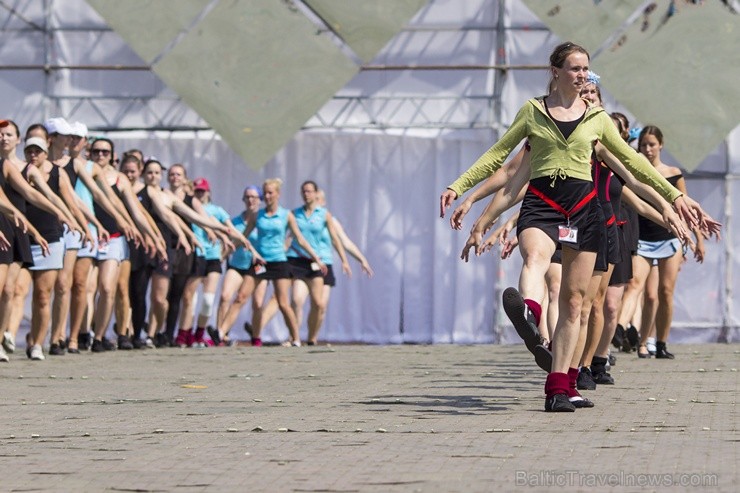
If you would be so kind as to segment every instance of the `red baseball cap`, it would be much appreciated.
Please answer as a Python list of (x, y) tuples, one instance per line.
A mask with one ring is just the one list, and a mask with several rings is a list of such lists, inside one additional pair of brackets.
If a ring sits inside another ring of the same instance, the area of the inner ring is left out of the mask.
[(207, 179), (202, 177), (194, 180), (193, 185), (193, 189), (195, 190), (199, 190), (210, 191), (210, 187), (209, 183)]

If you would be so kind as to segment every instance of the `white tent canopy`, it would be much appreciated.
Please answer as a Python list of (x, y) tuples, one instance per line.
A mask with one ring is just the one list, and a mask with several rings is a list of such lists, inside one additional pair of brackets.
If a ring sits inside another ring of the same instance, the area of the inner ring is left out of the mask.
[[(0, 117), (13, 119), (23, 128), (53, 115), (83, 122), (114, 139), (118, 151), (136, 147), (166, 163), (184, 162), (190, 177), (208, 176), (218, 203), (234, 214), (240, 212), (242, 188), (275, 176), (284, 179), (281, 203), (289, 208), (300, 205), (299, 183), (312, 178), (326, 191), (330, 209), (371, 262), (377, 276), (368, 280), (354, 262), (352, 280), (339, 275), (321, 337), (333, 341), (379, 343), (473, 343), (517, 341), (500, 307), (500, 292), (517, 283), (520, 260), (499, 261), (492, 253), (463, 264), (458, 258), (467, 234), (451, 231), (447, 222), (438, 218), (439, 193), (491, 145), (527, 98), (543, 93), (548, 78), (542, 68), (552, 47), (561, 41), (520, 0), (430, 1), (386, 47), (308, 121), (304, 127), (259, 172), (247, 167), (204, 120), (153, 74), (148, 67), (84, 0), (15, 1), (0, 4), (0, 92)], [(740, 125), (692, 172), (686, 174), (689, 193), (725, 225), (722, 242), (709, 242), (704, 265), (689, 259), (682, 269), (677, 286), (673, 338), (698, 342), (737, 337), (740, 308), (731, 301), (740, 284), (733, 252), (740, 230), (733, 222), (740, 157)], [(279, 317), (267, 327), (266, 340), (285, 338), (287, 331)], [(637, 116), (606, 93), (606, 108), (623, 112), (642, 125)], [(240, 325), (251, 313), (247, 307), (235, 330), (244, 338)], [(666, 135), (666, 149), (671, 150), (671, 135)], [(467, 226), (480, 209), (471, 211)], [(668, 162), (681, 164), (668, 153)]]

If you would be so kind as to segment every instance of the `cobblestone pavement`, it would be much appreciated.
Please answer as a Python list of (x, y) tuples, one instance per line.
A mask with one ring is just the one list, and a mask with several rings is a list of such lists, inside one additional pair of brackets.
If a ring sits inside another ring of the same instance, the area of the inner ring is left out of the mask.
[(16, 352), (0, 369), (2, 428), (0, 432), (0, 491), (176, 491), (366, 492), (511, 491), (634, 491), (643, 490), (702, 491), (738, 491), (738, 375), (740, 345), (671, 345), (677, 360), (642, 360), (621, 353), (612, 371), (617, 384), (585, 393), (597, 407), (566, 414), (543, 413), (543, 374), (522, 346), (346, 346), (174, 349), (71, 355), (33, 362)]

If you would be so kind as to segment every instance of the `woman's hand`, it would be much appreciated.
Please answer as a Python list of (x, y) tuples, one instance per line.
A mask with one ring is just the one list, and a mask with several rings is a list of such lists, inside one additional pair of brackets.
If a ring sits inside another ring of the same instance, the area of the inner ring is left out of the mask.
[(19, 228), (23, 233), (27, 233), (29, 224), (27, 219), (20, 211), (16, 210), (8, 218), (15, 224), (16, 228)]
[(501, 259), (505, 259), (511, 256), (514, 250), (518, 245), (519, 241), (517, 235), (512, 238), (506, 240), (503, 244), (501, 254)]
[(450, 218), (450, 224), (453, 230), (462, 230), (462, 221), (465, 216), (469, 211), (473, 204), (468, 200), (464, 200), (454, 211)]
[[(682, 243), (686, 243), (690, 238), (688, 231), (683, 222), (679, 214), (671, 208), (666, 206), (663, 211), (662, 216), (665, 226), (670, 229), (675, 236), (680, 239)], [(678, 198), (674, 205), (678, 202)]]
[(36, 231), (32, 233), (34, 240), (41, 248), (43, 257), (46, 257), (50, 255), (49, 245), (46, 239), (45, 239)]
[(109, 243), (110, 239), (110, 234), (106, 229), (101, 227), (102, 228), (98, 228), (98, 241), (102, 243)]
[(481, 230), (477, 228), (473, 228), (465, 245), (462, 251), (461, 255), (461, 259), (468, 263), (470, 250), (472, 247), (478, 256), (478, 250), (482, 242), (482, 238), (483, 234)]
[(441, 194), (440, 199), (440, 217), (444, 219), (445, 210), (449, 208), (452, 204), (452, 202), (458, 198), (457, 193), (452, 190), (448, 188)]
[(484, 240), (479, 248), (480, 252), (485, 253), (489, 251), (497, 244), (501, 242), (502, 236), (504, 233), (505, 226), (501, 226), (495, 230)]
[(366, 273), (369, 278), (371, 278), (375, 275), (373, 270), (367, 261), (362, 261), (361, 266), (362, 270)]

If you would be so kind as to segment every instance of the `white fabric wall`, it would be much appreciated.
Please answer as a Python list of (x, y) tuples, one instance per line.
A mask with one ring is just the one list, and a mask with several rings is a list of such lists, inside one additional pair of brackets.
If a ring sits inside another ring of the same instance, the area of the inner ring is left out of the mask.
[[(239, 212), (241, 192), (244, 186), (275, 176), (284, 179), (281, 202), (286, 207), (300, 206), (299, 185), (306, 179), (314, 179), (327, 193), (329, 210), (341, 221), (348, 234), (366, 254), (377, 275), (369, 280), (352, 259), (353, 279), (346, 279), (337, 268), (338, 284), (334, 289), (322, 337), (328, 341), (379, 343), (463, 343), (516, 342), (517, 338), (500, 307), (500, 295), (505, 287), (517, 284), (521, 261), (517, 254), (503, 262), (494, 254), (472, 259), (467, 265), (458, 258), (468, 232), (453, 232), (446, 220), (439, 219), (438, 198), (441, 191), (488, 147), (494, 135), (479, 135), (476, 140), (440, 137), (430, 138), (339, 132), (312, 131), (299, 133), (262, 171), (256, 172), (245, 167), (220, 139), (145, 138), (141, 139), (114, 138), (118, 150), (137, 147), (167, 163), (184, 162), (190, 177), (207, 176), (214, 189), (214, 201), (234, 214)], [(691, 195), (701, 202), (710, 214), (726, 223), (723, 240), (707, 242), (707, 257), (703, 265), (689, 259), (680, 274), (675, 297), (673, 340), (712, 341), (724, 336), (737, 339), (738, 307), (732, 303), (733, 293), (740, 289), (732, 250), (739, 234), (724, 210), (726, 198), (730, 215), (739, 205), (731, 201), (738, 181), (719, 175), (699, 177), (718, 163), (709, 160), (695, 175), (688, 175), (687, 185)], [(287, 330), (279, 316), (266, 329), (266, 340), (278, 341), (287, 337)], [(241, 327), (252, 311), (246, 307), (235, 329), (238, 337), (246, 337)], [(465, 229), (483, 208), (480, 203), (469, 214)], [(727, 159), (724, 151), (713, 158)]]
[[(325, 340), (376, 343), (450, 343), (513, 342), (517, 340), (500, 308), (500, 293), (505, 287), (518, 284), (519, 256), (500, 262), (493, 253), (464, 264), (458, 258), (467, 233), (451, 231), (446, 220), (438, 218), (438, 197), (443, 189), (493, 143), (497, 131), (461, 127), (493, 112), (492, 94), (502, 89), (501, 124), (505, 128), (525, 99), (543, 93), (547, 80), (545, 71), (509, 70), (497, 89), (493, 70), (445, 70), (441, 71), (363, 71), (339, 93), (347, 97), (362, 96), (390, 126), (411, 121), (411, 128), (385, 131), (313, 130), (300, 132), (260, 173), (251, 170), (211, 132), (142, 133), (124, 132), (110, 134), (120, 150), (137, 147), (167, 163), (184, 162), (191, 177), (207, 176), (214, 187), (215, 202), (235, 214), (240, 211), (243, 186), (277, 175), (285, 180), (281, 203), (292, 208), (300, 204), (299, 184), (311, 178), (327, 191), (329, 207), (370, 260), (377, 276), (368, 280), (353, 261), (354, 277), (346, 280), (339, 272), (323, 333)], [(62, 115), (98, 127), (197, 127), (208, 126), (151, 73), (144, 70), (25, 70), (3, 70), (0, 79), (0, 118), (13, 117), (22, 127), (50, 116)], [(733, 301), (740, 288), (740, 270), (733, 252), (740, 239), (735, 213), (740, 207), (736, 177), (740, 175), (740, 126), (687, 180), (689, 192), (726, 225), (721, 243), (708, 242), (707, 259), (702, 266), (689, 260), (680, 274), (676, 294), (673, 340), (738, 339), (740, 304)], [(50, 0), (46, 2), (19, 2), (13, 5), (25, 18), (51, 29), (49, 36), (7, 12), (0, 13), (0, 62), (3, 66), (25, 64), (117, 64), (132, 68), (143, 63), (105, 24), (83, 0)], [(393, 39), (374, 62), (464, 65), (494, 63), (497, 44), (498, 1), (492, 0), (432, 0), (411, 23), (413, 27)], [(504, 7), (506, 61), (512, 65), (543, 64), (558, 39), (518, 0), (506, 0)], [(431, 119), (449, 113), (457, 131), (422, 128), (427, 112)], [(337, 120), (348, 126), (368, 124), (370, 120), (358, 110)], [(288, 332), (278, 319), (267, 328), (266, 339), (281, 340)], [(400, 105), (383, 98), (430, 98), (423, 106)], [(608, 94), (604, 94), (607, 109), (622, 111), (635, 118)], [(342, 111), (342, 103), (329, 102), (320, 114)], [(244, 337), (240, 327), (251, 311), (247, 308), (237, 326), (237, 336)], [(465, 230), (482, 205), (471, 211)]]

